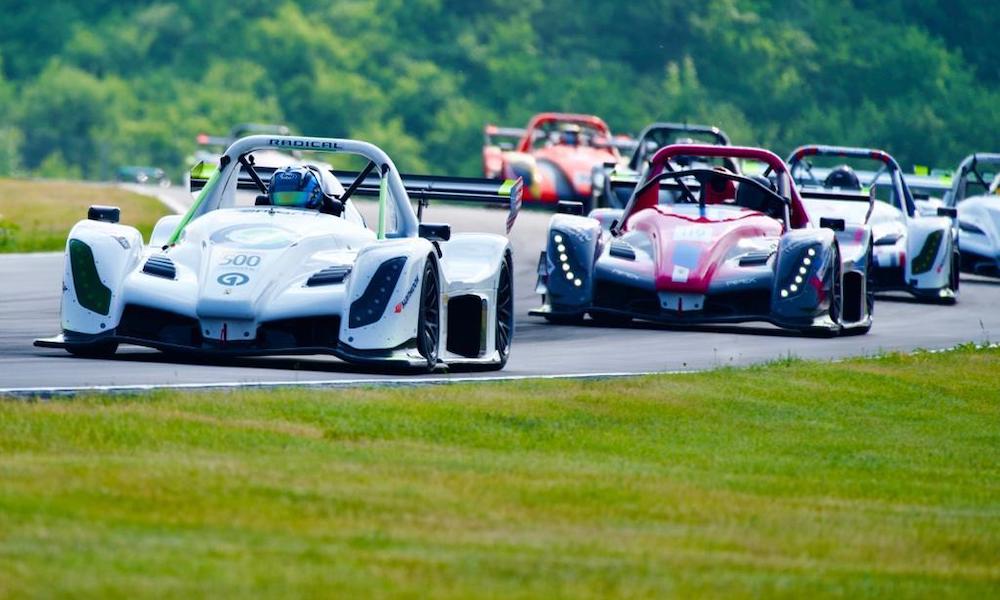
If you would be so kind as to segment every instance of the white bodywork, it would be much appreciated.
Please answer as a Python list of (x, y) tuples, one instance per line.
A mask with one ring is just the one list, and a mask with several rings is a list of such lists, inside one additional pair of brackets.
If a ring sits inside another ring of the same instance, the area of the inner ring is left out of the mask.
[[(933, 298), (954, 298), (954, 292), (951, 288), (954, 248), (952, 220), (945, 217), (916, 215), (911, 217), (898, 208), (887, 203), (875, 201), (868, 222), (872, 229), (873, 239), (873, 258), (875, 269), (900, 272), (892, 278), (902, 283), (897, 289)], [(815, 218), (822, 217), (842, 218), (848, 223), (858, 224), (864, 223), (869, 207), (868, 203), (813, 199), (805, 199), (804, 203), (809, 214)], [(940, 232), (940, 241), (934, 250), (930, 269), (917, 273), (913, 262), (919, 255), (933, 232)]]
[[(107, 338), (169, 350), (237, 354), (284, 354), (329, 353), (351, 361), (427, 366), (430, 359), (419, 351), (417, 341), (425, 267), (430, 264), (438, 278), (440, 336), (434, 361), (501, 366), (507, 361), (497, 342), (497, 290), (502, 267), (509, 270), (511, 249), (506, 237), (488, 234), (459, 234), (446, 241), (432, 242), (417, 236), (416, 217), (391, 161), (376, 146), (351, 140), (255, 136), (237, 141), (226, 153), (231, 159), (207, 185), (188, 215), (161, 218), (146, 246), (137, 230), (127, 225), (90, 220), (81, 221), (70, 231), (64, 277), (61, 323), (64, 336), (40, 345), (65, 346)], [(341, 217), (305, 209), (268, 206), (233, 207), (240, 166), (236, 158), (251, 149), (290, 140), (362, 155), (378, 165), (387, 180), (385, 188), (395, 224), (381, 240), (365, 223), (349, 199)], [(87, 308), (79, 301), (69, 251), (73, 239), (90, 247), (101, 283), (112, 292), (107, 315)], [(406, 259), (397, 279), (389, 285), (384, 310), (369, 324), (353, 327), (349, 317), (354, 303), (359, 314), (372, 308), (360, 300), (370, 285), (381, 290), (380, 282), (371, 283), (380, 266), (397, 257)], [(336, 334), (305, 345), (296, 337), (290, 344), (278, 341), (285, 330), (264, 339), (278, 325), (296, 320), (310, 332), (310, 321), (339, 324)], [(152, 310), (174, 319), (147, 340), (135, 331), (160, 324), (131, 322)], [(350, 270), (343, 281), (310, 285), (310, 277), (334, 265)], [(474, 334), (478, 351), (451, 352), (449, 341)], [(149, 271), (147, 260), (169, 261), (175, 270), (172, 277)], [(448, 313), (462, 297), (466, 307), (460, 315)], [(197, 336), (187, 326), (197, 322)]]

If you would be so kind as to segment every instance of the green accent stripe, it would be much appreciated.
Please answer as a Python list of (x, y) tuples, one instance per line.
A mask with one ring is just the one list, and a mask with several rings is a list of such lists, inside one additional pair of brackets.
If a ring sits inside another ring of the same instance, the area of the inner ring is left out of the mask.
[(173, 245), (177, 243), (183, 230), (199, 211), (206, 198), (217, 185), (220, 179), (221, 171), (215, 170), (203, 188), (192, 206), (175, 229), (166, 245)]
[(516, 183), (516, 180), (506, 179), (501, 185), (497, 193), (500, 196), (509, 197), (511, 192), (513, 188)]

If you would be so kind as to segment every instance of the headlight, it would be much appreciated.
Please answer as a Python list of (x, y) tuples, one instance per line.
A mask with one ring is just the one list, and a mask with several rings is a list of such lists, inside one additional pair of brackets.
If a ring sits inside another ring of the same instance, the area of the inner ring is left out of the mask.
[(79, 240), (71, 239), (69, 243), (69, 255), (75, 294), (80, 305), (87, 309), (102, 315), (109, 315), (112, 292), (101, 280), (95, 264), (92, 250), (89, 245)]
[(920, 251), (913, 260), (910, 271), (914, 274), (921, 274), (929, 271), (932, 267), (940, 246), (943, 236), (943, 232), (939, 230), (933, 232), (928, 235)]
[(354, 328), (366, 326), (378, 321), (382, 316), (399, 278), (406, 261), (406, 257), (398, 257), (383, 262), (378, 268), (361, 296), (351, 304), (349, 315), (349, 327)]
[(796, 267), (793, 268), (791, 277), (779, 291), (780, 298), (787, 298), (805, 288), (804, 284), (808, 279), (813, 270), (817, 251), (815, 247), (810, 247), (804, 252), (803, 252)]

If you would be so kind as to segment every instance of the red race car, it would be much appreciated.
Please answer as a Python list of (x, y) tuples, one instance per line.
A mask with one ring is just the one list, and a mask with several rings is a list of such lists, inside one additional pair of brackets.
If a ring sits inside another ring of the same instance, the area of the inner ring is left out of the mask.
[(625, 136), (614, 137), (604, 120), (592, 115), (554, 113), (541, 113), (533, 117), (525, 129), (486, 125), (483, 153), (484, 176), (495, 179), (524, 179), (524, 201), (556, 204), (560, 200), (587, 200), (591, 193), (593, 167), (622, 160), (619, 150), (634, 146), (634, 141)]

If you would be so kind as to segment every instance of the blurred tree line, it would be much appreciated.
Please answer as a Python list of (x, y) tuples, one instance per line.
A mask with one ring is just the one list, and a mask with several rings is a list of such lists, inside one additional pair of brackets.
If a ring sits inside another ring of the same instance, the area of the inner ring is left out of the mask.
[(286, 0), (244, 0), (239, 2), (68, 0), (5, 0), (0, 35), (0, 172), (104, 178), (122, 164), (155, 164), (179, 175), (200, 131), (220, 135), (240, 121), (284, 123), (303, 135), (363, 137), (384, 147), (405, 170), (476, 175), (485, 121), (519, 125), (540, 110), (591, 112), (603, 116), (616, 131), (635, 133), (654, 119), (714, 123), (726, 129), (737, 143), (763, 145), (783, 154), (803, 142), (880, 146), (892, 151), (905, 166), (917, 163), (948, 167), (973, 150), (1000, 151), (1000, 12), (988, 3), (936, 0), (633, 0), (626, 2), (551, 0)]

